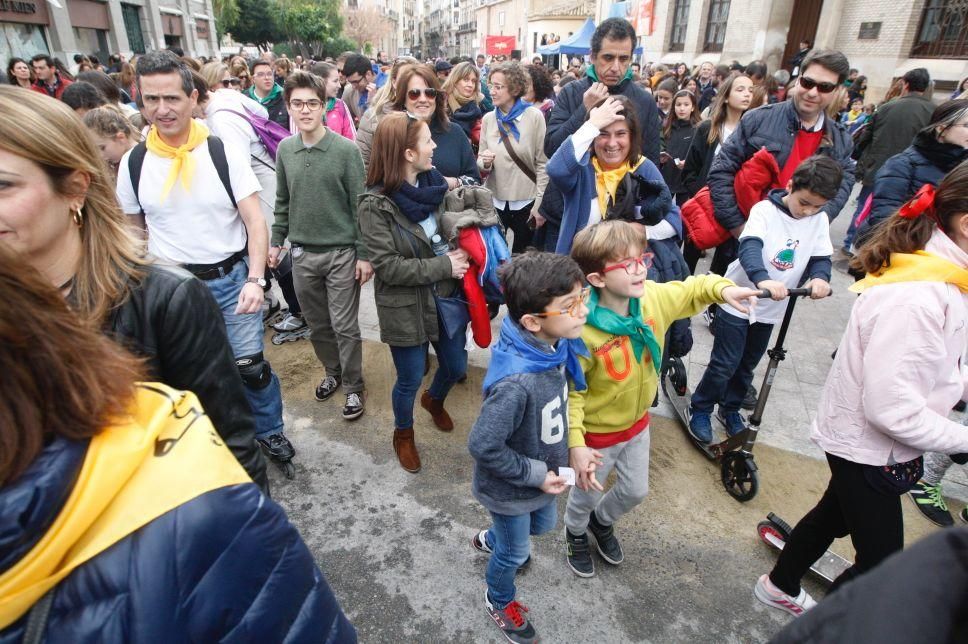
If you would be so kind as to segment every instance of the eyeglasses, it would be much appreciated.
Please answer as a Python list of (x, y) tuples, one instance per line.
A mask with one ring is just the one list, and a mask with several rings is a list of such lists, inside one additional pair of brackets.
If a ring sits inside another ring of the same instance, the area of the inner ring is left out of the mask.
[(623, 269), (629, 275), (635, 274), (638, 266), (646, 271), (652, 266), (654, 254), (647, 252), (638, 257), (629, 258), (615, 264), (609, 265), (604, 267), (601, 272), (602, 274), (612, 271)]
[(259, 72), (252, 75), (256, 78), (263, 79), (269, 78), (273, 78), (274, 76), (273, 72)]
[(220, 81), (221, 85), (225, 88), (229, 88), (231, 86), (236, 86), (240, 85), (240, 79), (236, 77), (227, 78)]
[(306, 101), (297, 99), (289, 100), (289, 105), (292, 110), (297, 112), (301, 111), (305, 108), (307, 108), (311, 111), (318, 111), (322, 106), (322, 102), (317, 99), (311, 99)]
[(418, 100), (422, 94), (429, 99), (435, 99), (439, 91), (434, 88), (426, 88), (420, 89), (416, 88), (407, 90), (407, 97), (411, 100)]
[(579, 297), (566, 309), (555, 311), (549, 311), (538, 313), (534, 313), (528, 314), (534, 317), (543, 318), (567, 315), (578, 318), (583, 305), (587, 304), (590, 298), (590, 287), (585, 286), (581, 289)]
[(808, 91), (817, 88), (818, 92), (825, 94), (833, 92), (839, 85), (835, 83), (825, 82), (819, 82), (804, 76), (800, 76), (798, 81), (801, 87)]

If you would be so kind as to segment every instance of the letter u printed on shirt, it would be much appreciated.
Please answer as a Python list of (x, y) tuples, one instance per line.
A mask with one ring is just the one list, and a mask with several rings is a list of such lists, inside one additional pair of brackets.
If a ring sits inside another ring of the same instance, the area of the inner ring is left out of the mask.
[(616, 336), (595, 350), (595, 355), (601, 357), (606, 372), (613, 381), (621, 382), (628, 378), (632, 371), (632, 355), (629, 338), (625, 336)]

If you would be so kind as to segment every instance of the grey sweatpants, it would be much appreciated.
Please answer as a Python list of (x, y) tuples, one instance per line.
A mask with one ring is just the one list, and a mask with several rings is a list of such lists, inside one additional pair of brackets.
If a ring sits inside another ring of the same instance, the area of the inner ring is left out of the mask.
[(603, 485), (614, 467), (616, 474), (615, 483), (604, 493), (592, 489), (583, 491), (576, 487), (571, 488), (567, 502), (564, 519), (565, 526), (573, 535), (585, 534), (591, 512), (595, 512), (597, 520), (603, 525), (610, 525), (643, 501), (648, 493), (650, 432), (647, 428), (630, 440), (610, 447), (597, 449), (603, 456), (603, 465), (596, 470), (596, 479)]
[(310, 339), (317, 357), (324, 366), (327, 374), (341, 380), (345, 393), (358, 393), (364, 390), (362, 367), (362, 344), (358, 318), (361, 285), (355, 278), (357, 256), (354, 248), (344, 248), (322, 253), (314, 253), (297, 250), (293, 252), (293, 277), (296, 294), (301, 305), (304, 317), (311, 330)]

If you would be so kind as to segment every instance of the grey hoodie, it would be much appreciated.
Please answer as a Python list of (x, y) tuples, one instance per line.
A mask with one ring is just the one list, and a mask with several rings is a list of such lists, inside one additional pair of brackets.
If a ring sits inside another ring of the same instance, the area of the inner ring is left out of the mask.
[[(470, 433), (469, 450), (475, 461), (472, 488), (474, 496), (488, 511), (514, 516), (532, 512), (555, 500), (555, 496), (539, 490), (548, 471), (558, 472), (558, 467), (568, 465), (567, 435), (568, 431), (567, 384), (563, 366), (537, 373), (518, 373), (507, 376), (492, 386), (485, 399), (479, 416)], [(522, 329), (526, 341), (551, 352), (552, 348)]]

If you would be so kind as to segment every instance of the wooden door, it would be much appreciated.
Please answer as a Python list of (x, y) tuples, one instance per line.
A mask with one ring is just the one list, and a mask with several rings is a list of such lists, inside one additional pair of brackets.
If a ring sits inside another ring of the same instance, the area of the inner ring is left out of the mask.
[(790, 27), (788, 33), (787, 40), (781, 63), (782, 68), (792, 71), (791, 67), (788, 63), (789, 59), (799, 51), (799, 43), (805, 39), (814, 42), (820, 15), (822, 8), (823, 0), (795, 0), (791, 17)]

